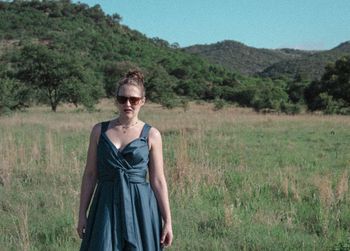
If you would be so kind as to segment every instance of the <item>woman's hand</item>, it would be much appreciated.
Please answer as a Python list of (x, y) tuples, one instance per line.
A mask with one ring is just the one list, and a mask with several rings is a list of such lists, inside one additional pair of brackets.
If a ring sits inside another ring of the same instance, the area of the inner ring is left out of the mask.
[(81, 240), (82, 238), (83, 240), (83, 235), (84, 237), (86, 227), (87, 221), (86, 217), (80, 217), (78, 223), (77, 229), (76, 229)]
[(165, 223), (162, 230), (161, 240), (160, 240), (162, 247), (167, 247), (171, 246), (173, 238), (172, 228), (171, 224), (169, 224)]

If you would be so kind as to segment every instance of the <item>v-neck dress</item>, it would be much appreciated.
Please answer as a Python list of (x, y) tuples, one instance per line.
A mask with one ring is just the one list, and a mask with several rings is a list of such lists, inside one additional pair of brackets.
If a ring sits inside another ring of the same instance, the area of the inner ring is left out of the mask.
[(162, 227), (162, 221), (158, 204), (153, 191), (146, 177), (148, 171), (149, 155), (149, 150), (147, 140), (149, 131), (151, 126), (147, 124), (144, 125), (140, 137), (130, 142), (121, 150), (116, 147), (110, 140), (106, 134), (109, 121), (101, 122), (101, 133), (97, 148), (97, 159), (98, 179), (97, 184), (89, 210), (88, 215), (86, 230), (81, 244), (80, 251), (154, 251), (163, 250), (160, 245), (160, 239)]

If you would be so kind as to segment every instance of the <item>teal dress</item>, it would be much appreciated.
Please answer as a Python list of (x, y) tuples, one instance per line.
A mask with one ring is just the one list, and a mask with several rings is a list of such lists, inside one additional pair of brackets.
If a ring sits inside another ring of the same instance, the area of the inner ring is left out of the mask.
[(109, 121), (101, 122), (101, 133), (97, 148), (97, 158), (98, 180), (97, 184), (89, 210), (86, 229), (81, 245), (80, 251), (155, 251), (162, 250), (160, 243), (160, 239), (162, 227), (162, 220), (156, 198), (152, 189), (146, 178), (149, 160), (149, 152), (147, 140), (149, 131), (151, 126), (147, 124), (144, 125), (140, 137), (130, 142), (122, 149), (117, 149), (107, 136), (106, 131), (108, 127)]

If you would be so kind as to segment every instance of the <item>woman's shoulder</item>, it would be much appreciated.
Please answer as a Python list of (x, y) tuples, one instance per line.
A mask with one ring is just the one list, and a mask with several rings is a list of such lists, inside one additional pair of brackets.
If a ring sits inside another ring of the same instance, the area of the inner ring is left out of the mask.
[(94, 125), (91, 130), (91, 134), (90, 137), (97, 143), (99, 140), (100, 135), (103, 127), (104, 125), (107, 121), (102, 121), (104, 122), (99, 122)]
[(106, 128), (111, 121), (112, 120), (107, 120), (105, 121), (101, 121), (95, 124), (92, 128), (92, 132), (98, 134), (98, 136), (101, 132), (101, 130), (106, 129), (108, 128)]
[(103, 123), (105, 122), (99, 122), (95, 124), (92, 128), (91, 133), (94, 134), (99, 134), (101, 132), (102, 124)]
[(149, 148), (153, 153), (153, 149), (158, 148), (158, 149), (162, 147), (162, 140), (160, 131), (156, 128), (152, 126), (149, 131), (148, 140), (149, 144)]
[(155, 127), (151, 126), (149, 130), (149, 137), (152, 141), (153, 138), (153, 140), (157, 140), (161, 139), (161, 134), (159, 130)]

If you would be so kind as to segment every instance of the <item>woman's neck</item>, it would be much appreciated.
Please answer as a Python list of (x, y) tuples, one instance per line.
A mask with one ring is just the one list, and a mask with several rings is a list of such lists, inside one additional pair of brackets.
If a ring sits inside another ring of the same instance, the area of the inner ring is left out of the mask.
[(117, 119), (117, 123), (124, 126), (131, 126), (137, 123), (138, 119), (138, 117), (129, 118), (125, 117), (118, 117)]

